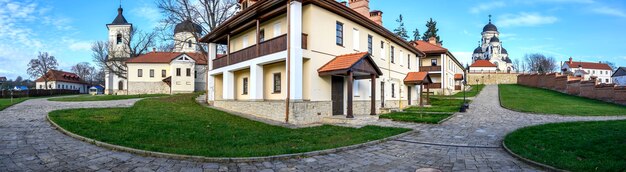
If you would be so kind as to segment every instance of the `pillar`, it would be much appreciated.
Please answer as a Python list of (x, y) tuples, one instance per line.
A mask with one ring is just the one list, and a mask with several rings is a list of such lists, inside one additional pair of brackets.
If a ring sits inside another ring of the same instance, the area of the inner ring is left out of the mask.
[(290, 75), (288, 76), (290, 81), (289, 88), (290, 94), (290, 100), (302, 100), (303, 84), (303, 63), (302, 40), (302, 3), (298, 1), (291, 1), (289, 5), (290, 5), (289, 16), (289, 38), (288, 36), (289, 42), (288, 46), (289, 50), (289, 57), (287, 62)]
[(213, 70), (213, 63), (212, 61), (216, 58), (217, 50), (217, 45), (214, 43), (209, 43), (208, 45), (207, 64), (207, 68), (205, 76), (207, 77), (206, 81), (207, 87), (207, 98), (206, 96), (207, 101), (214, 101), (215, 99), (215, 93), (214, 76), (208, 74), (209, 71)]
[(234, 73), (231, 71), (224, 71), (223, 74), (223, 85), (222, 89), (223, 93), (223, 99), (226, 100), (234, 100), (234, 88), (235, 90), (234, 83)]
[(376, 96), (375, 92), (376, 88), (376, 75), (372, 74), (371, 77), (371, 111), (370, 115), (376, 115), (376, 107), (375, 109), (376, 103)]
[(354, 85), (353, 79), (354, 81), (353, 72), (351, 71), (348, 72), (347, 81), (347, 93), (348, 91), (347, 100), (347, 118), (354, 118), (353, 113), (353, 89), (354, 91), (353, 83)]
[(264, 87), (263, 80), (263, 65), (252, 64), (250, 65), (249, 90), (250, 95), (249, 99), (252, 100), (256, 100), (260, 101), (263, 100), (263, 91)]

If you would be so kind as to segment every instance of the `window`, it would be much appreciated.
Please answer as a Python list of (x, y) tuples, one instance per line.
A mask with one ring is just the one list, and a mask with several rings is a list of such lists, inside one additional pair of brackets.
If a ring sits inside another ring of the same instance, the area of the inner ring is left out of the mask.
[(243, 85), (243, 89), (242, 91), (243, 95), (247, 95), (248, 93), (248, 78), (243, 78), (243, 83), (242, 81)]
[(124, 90), (124, 85), (123, 81), (119, 81), (118, 84), (118, 90)]
[(355, 28), (353, 28), (353, 49), (358, 51), (359, 49), (359, 45), (360, 47), (359, 42), (360, 42), (359, 37), (360, 33), (359, 35), (359, 30), (358, 30)]
[(281, 23), (279, 22), (280, 23), (276, 23), (274, 26), (274, 37), (276, 37), (280, 35), (281, 33)]
[(149, 74), (150, 72), (150, 77), (153, 78), (154, 78), (154, 69), (150, 69)]
[(242, 44), (242, 48), (246, 48), (248, 45), (248, 36), (246, 35), (247, 36), (243, 36)]
[(280, 93), (281, 91), (281, 74), (279, 73), (274, 73), (273, 76), (273, 93)]
[(431, 59), (431, 66), (437, 66), (437, 59)]
[(410, 66), (411, 62), (410, 60), (411, 58), (410, 54), (407, 54), (407, 63), (408, 69), (411, 69), (411, 64)]
[(368, 35), (368, 53), (371, 55), (373, 52), (373, 37), (370, 35)]
[(191, 76), (191, 69), (190, 68), (186, 68), (186, 76), (189, 76), (187, 77)]
[(354, 97), (358, 97), (360, 96), (359, 91), (359, 86), (360, 88), (359, 81), (360, 80), (354, 80), (353, 83), (353, 93)]
[(194, 78), (197, 78), (197, 71), (194, 71)]
[(166, 70), (162, 70), (161, 75), (163, 76), (161, 77), (166, 77)]
[(336, 23), (336, 45), (343, 46), (343, 23), (337, 22)]
[(385, 57), (384, 42), (385, 41), (381, 41), (380, 48), (381, 46), (380, 57), (383, 61), (385, 58), (383, 57)]
[(259, 33), (259, 42), (263, 42), (265, 39), (265, 30), (263, 29), (261, 29)]
[(193, 47), (192, 46), (192, 41), (190, 40), (189, 39), (187, 43), (189, 48)]
[(390, 59), (391, 63), (395, 63), (394, 58), (394, 48), (395, 50), (394, 46), (391, 46), (390, 51)]
[(143, 72), (142, 69), (138, 69), (138, 77), (142, 77), (143, 76)]
[(180, 68), (176, 68), (176, 76), (181, 76), (181, 69)]
[(394, 98), (395, 98), (395, 85), (393, 82), (391, 85), (391, 97)]
[(116, 44), (122, 44), (122, 35), (121, 34), (117, 34), (116, 39)]
[(403, 58), (404, 54), (404, 53), (401, 49), (400, 51), (399, 56), (399, 64), (402, 66), (404, 66), (404, 58), (403, 60), (404, 56)]

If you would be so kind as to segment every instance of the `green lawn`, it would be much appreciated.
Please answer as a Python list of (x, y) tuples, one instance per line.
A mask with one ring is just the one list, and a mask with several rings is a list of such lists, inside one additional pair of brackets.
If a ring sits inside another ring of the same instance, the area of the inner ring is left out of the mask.
[(118, 100), (125, 99), (142, 98), (155, 97), (168, 96), (164, 94), (141, 94), (139, 95), (88, 95), (83, 95), (71, 97), (70, 97), (51, 98), (47, 100), (54, 101), (74, 102), (85, 101), (99, 101)]
[(452, 113), (439, 114), (427, 113), (423, 113), (403, 112), (394, 112), (386, 114), (380, 115), (380, 118), (384, 118), (391, 119), (394, 121), (402, 121), (407, 122), (424, 123), (436, 124), (438, 123), (442, 120), (452, 115)]
[(0, 110), (2, 110), (15, 104), (17, 104), (29, 99), (30, 98), (24, 97), (22, 98), (13, 98), (13, 100), (10, 99), (12, 98), (1, 98), (0, 101)]
[[(474, 97), (486, 86), (483, 84), (479, 84), (481, 85), (471, 85), (471, 89), (466, 91), (465, 97)], [(462, 91), (452, 95), (445, 96), (441, 95), (434, 95), (434, 97), (439, 98), (447, 98), (449, 97), (460, 98), (464, 97), (464, 92)], [(431, 96), (433, 96), (432, 94)]]
[(503, 107), (514, 110), (524, 112), (548, 114), (573, 115), (582, 116), (593, 116), (616, 115), (626, 115), (626, 106), (619, 105), (605, 102), (566, 94), (555, 91), (545, 89), (528, 87), (519, 85), (499, 85), (499, 91), (501, 103)]
[(626, 120), (619, 121), (587, 122), (577, 122), (550, 124), (523, 128), (512, 133), (506, 136), (505, 141), (506, 146), (514, 152), (519, 155), (532, 160), (538, 162), (562, 169), (573, 171), (626, 171)]
[(270, 125), (246, 119), (220, 111), (204, 107), (196, 103), (194, 99), (198, 94), (182, 94), (172, 96), (141, 100), (132, 107), (124, 108), (80, 109), (52, 111), (49, 118), (67, 130), (80, 135), (113, 144), (151, 151), (212, 157), (240, 157), (263, 156), (306, 152), (346, 146), (380, 139), (409, 131), (409, 129), (367, 126), (358, 129), (328, 125), (297, 129), (292, 129)]
[(405, 111), (416, 113), (423, 112), (458, 112), (460, 109), (461, 105), (464, 101), (461, 99), (455, 99), (435, 98), (430, 98), (431, 107), (411, 107), (404, 110)]

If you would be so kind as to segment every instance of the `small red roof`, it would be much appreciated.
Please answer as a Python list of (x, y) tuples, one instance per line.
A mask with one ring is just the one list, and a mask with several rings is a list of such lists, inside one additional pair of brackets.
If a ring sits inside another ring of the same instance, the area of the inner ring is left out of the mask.
[(405, 84), (406, 83), (415, 84), (432, 83), (432, 82), (428, 74), (428, 72), (409, 72), (404, 79)]
[(206, 55), (205, 55), (201, 53), (191, 53), (171, 52), (151, 52), (131, 59), (126, 62), (129, 63), (169, 63), (177, 57), (178, 57), (183, 54), (187, 55), (196, 61), (196, 64), (201, 65), (206, 65), (207, 63), (206, 59), (207, 59)]
[(492, 63), (487, 60), (477, 60), (472, 64), (471, 63), (470, 67), (497, 67), (496, 65)]
[(417, 49), (425, 53), (438, 53), (442, 54), (448, 52), (448, 49), (445, 48), (438, 45), (432, 44), (428, 42), (420, 40), (416, 40), (418, 41), (414, 41), (413, 44)]
[(578, 68), (579, 66), (579, 64), (582, 68), (589, 69), (593, 69), (608, 70), (612, 70), (612, 69), (608, 64), (602, 63), (585, 62), (581, 62), (569, 61), (565, 63), (571, 68)]
[(337, 56), (326, 64), (320, 68), (319, 67), (318, 72), (326, 72), (338, 70), (343, 70), (347, 69), (351, 67), (362, 58), (369, 53), (365, 52), (359, 52), (361, 53), (356, 53)]
[(49, 70), (45, 75), (37, 79), (35, 82), (44, 82), (44, 76), (48, 77), (48, 81), (52, 81), (65, 82), (83, 84), (88, 84), (77, 75), (73, 73), (56, 70)]
[(463, 75), (461, 74), (455, 74), (454, 77), (455, 80), (463, 80)]

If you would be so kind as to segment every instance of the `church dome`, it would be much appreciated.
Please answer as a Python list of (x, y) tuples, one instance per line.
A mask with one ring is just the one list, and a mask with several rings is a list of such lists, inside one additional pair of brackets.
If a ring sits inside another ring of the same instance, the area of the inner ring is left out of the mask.
[(494, 25), (490, 22), (488, 24), (483, 27), (483, 32), (490, 31), (498, 31), (496, 26)]
[(511, 59), (507, 57), (507, 58), (503, 60), (508, 63), (512, 63)]
[(197, 33), (201, 33), (202, 31), (202, 27), (199, 25), (192, 22), (192, 21), (188, 19), (176, 25), (174, 30), (174, 34), (182, 32), (188, 32)]
[(490, 41), (491, 42), (500, 42), (499, 38), (498, 38), (495, 36), (491, 38)]
[(483, 53), (482, 50), (482, 49), (479, 45), (474, 51), (473, 53), (476, 53), (474, 54), (479, 53)]
[(504, 54), (508, 54), (507, 50), (504, 48), (502, 48), (501, 53)]

